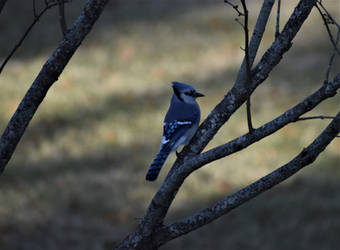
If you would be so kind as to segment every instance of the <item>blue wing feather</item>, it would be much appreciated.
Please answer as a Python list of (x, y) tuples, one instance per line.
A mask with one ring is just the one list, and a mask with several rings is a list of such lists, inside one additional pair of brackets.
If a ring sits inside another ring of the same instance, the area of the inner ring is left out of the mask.
[(176, 121), (168, 122), (164, 122), (163, 133), (162, 143), (163, 147), (168, 148), (172, 152), (172, 148), (179, 138), (183, 136), (188, 129), (192, 126), (192, 122), (190, 121), (180, 121), (174, 120)]
[(174, 147), (176, 143), (185, 133), (192, 125), (192, 121), (178, 121), (177, 120), (170, 122), (164, 122), (163, 133), (162, 143), (159, 151), (150, 166), (146, 176), (146, 180), (153, 181), (157, 179), (158, 175), (168, 156), (171, 151), (176, 150), (172, 147)]

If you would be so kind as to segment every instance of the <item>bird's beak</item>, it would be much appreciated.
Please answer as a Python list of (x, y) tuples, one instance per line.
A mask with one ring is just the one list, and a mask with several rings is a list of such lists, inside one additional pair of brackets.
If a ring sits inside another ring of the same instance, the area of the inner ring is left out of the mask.
[(206, 95), (196, 92), (195, 91), (194, 96), (195, 98), (199, 97), (203, 97)]

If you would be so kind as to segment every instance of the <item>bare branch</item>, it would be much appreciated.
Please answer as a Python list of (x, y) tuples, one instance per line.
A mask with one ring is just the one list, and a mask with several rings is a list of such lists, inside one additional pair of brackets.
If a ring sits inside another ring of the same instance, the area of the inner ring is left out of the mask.
[(66, 31), (67, 33), (67, 28), (65, 16), (64, 1), (65, 0), (58, 0), (59, 4), (59, 21), (63, 36), (65, 39)]
[(251, 69), (249, 55), (249, 39), (248, 18), (248, 10), (246, 5), (245, 0), (241, 0), (242, 8), (243, 6), (244, 18), (244, 24), (243, 26), (245, 38), (245, 51), (246, 71), (246, 81), (247, 95), (248, 95), (246, 103), (247, 119), (247, 121), (249, 133), (252, 133), (253, 129), (251, 114), (251, 81), (252, 83)]
[[(274, 4), (274, 0), (265, 0), (261, 8), (250, 42), (249, 47), (249, 62), (250, 66), (252, 66), (256, 56), (259, 47), (266, 27), (267, 22), (271, 12), (273, 4)], [(244, 59), (241, 66), (237, 76), (237, 78), (235, 82), (235, 85), (242, 87), (242, 85), (246, 80), (246, 60)]]
[(326, 21), (331, 24), (335, 24), (339, 29), (340, 27), (339, 23), (336, 22), (336, 21), (324, 6), (322, 2), (322, 0), (317, 0), (317, 5), (318, 3), (323, 10), (324, 10), (325, 14), (325, 15), (329, 20), (330, 21)]
[(308, 120), (317, 119), (322, 119), (320, 120), (329, 119), (333, 119), (336, 117), (332, 116), (311, 116), (309, 117), (302, 117), (295, 120), (295, 122), (300, 121)]
[[(331, 42), (333, 46), (335, 51), (340, 55), (340, 52), (338, 48), (337, 47), (337, 43), (336, 43), (332, 34), (329, 27), (329, 24), (336, 24), (339, 30), (339, 26), (331, 16), (328, 12), (323, 13), (322, 11), (318, 5), (319, 5), (323, 6), (321, 2), (319, 0), (316, 5), (315, 3), (315, 6), (319, 12), (321, 17), (322, 17), (325, 26)], [(326, 9), (324, 8), (323, 8), (324, 10)]]
[(306, 166), (314, 162), (319, 155), (337, 135), (340, 130), (340, 111), (333, 120), (321, 134), (307, 147), (302, 150), (302, 152), (289, 162), (271, 173), (263, 177), (257, 181), (220, 201), (214, 205), (199, 212), (191, 216), (169, 226), (164, 226), (155, 234), (154, 239), (159, 245), (163, 244), (168, 241), (194, 230), (213, 221), (253, 198), (261, 194), (282, 182), (290, 177)]
[[(125, 240), (121, 242), (117, 249), (122, 249), (137, 248), (146, 244), (152, 249), (152, 242), (153, 232), (161, 226), (169, 208), (180, 187), (189, 173), (181, 170), (191, 157), (201, 152), (206, 145), (210, 141), (220, 128), (229, 118), (247, 99), (247, 91), (245, 88), (244, 77), (242, 82), (235, 83), (234, 87), (230, 90), (224, 98), (212, 111), (207, 118), (201, 125), (196, 134), (189, 144), (180, 154), (181, 157), (177, 159), (166, 178), (164, 182), (153, 198), (149, 206), (145, 215), (139, 224), (135, 232), (129, 235)], [(252, 91), (265, 80), (270, 72), (279, 62), (284, 54), (290, 47), (293, 39), (310, 13), (314, 5), (316, 0), (300, 0), (278, 38), (273, 43), (264, 55), (256, 67), (252, 71)], [(271, 5), (269, 9), (271, 9), (273, 2), (265, 1), (267, 4)], [(252, 54), (250, 54), (250, 59), (252, 58)], [(243, 76), (240, 76), (241, 81)]]
[[(340, 26), (324, 6), (321, 0), (318, 0), (315, 6), (318, 10), (324, 22), (327, 31), (331, 41), (334, 49), (333, 50), (327, 69), (326, 74), (325, 83), (327, 83), (329, 78), (330, 72), (337, 52), (339, 55), (338, 45), (340, 33)], [(329, 24), (334, 24), (337, 28), (338, 29), (337, 34), (335, 41), (331, 33), (329, 28)], [(324, 13), (322, 11), (323, 9)]]
[[(244, 24), (237, 18), (233, 19), (244, 29)], [(240, 48), (243, 50), (245, 49)]]
[(334, 79), (326, 85), (322, 85), (318, 90), (296, 105), (271, 121), (254, 130), (252, 134), (248, 133), (237, 138), (227, 143), (211, 149), (205, 152), (188, 159), (177, 169), (171, 174), (172, 178), (183, 175), (187, 176), (192, 172), (209, 163), (227, 156), (242, 150), (252, 144), (276, 132), (288, 124), (300, 120), (300, 116), (308, 112), (313, 109), (322, 102), (322, 101), (335, 95), (340, 87), (340, 73), (338, 73)]
[(281, 0), (278, 0), (277, 5), (277, 11), (276, 24), (275, 39), (279, 36), (280, 32), (280, 27), (279, 29), (280, 23), (280, 12), (281, 4)]
[[(219, 129), (229, 118), (247, 99), (247, 92), (245, 88), (245, 74), (239, 73), (234, 86), (226, 95), (223, 99), (211, 112), (207, 118), (203, 121), (194, 137), (189, 145), (185, 147), (183, 153), (181, 153), (182, 157), (190, 155), (194, 155), (202, 151), (207, 144), (213, 137)], [(271, 71), (280, 61), (283, 55), (291, 46), (292, 41), (311, 11), (316, 1), (304, 0), (300, 0), (278, 38), (272, 44), (262, 57), (258, 64), (252, 71), (252, 91), (266, 79)], [(251, 46), (252, 42), (251, 40), (249, 54), (251, 63), (255, 55)], [(261, 39), (256, 38), (257, 41)]]
[[(172, 199), (183, 182), (186, 177), (192, 172), (198, 169), (204, 165), (213, 161), (224, 157), (239, 151), (260, 140), (274, 133), (288, 124), (296, 121), (302, 115), (311, 110), (324, 100), (335, 95), (340, 87), (340, 72), (334, 79), (326, 85), (322, 85), (322, 87), (304, 100), (273, 120), (254, 130), (252, 134), (246, 134), (235, 139), (227, 143), (190, 158), (186, 158), (184, 163), (177, 168), (172, 168), (167, 177), (164, 183), (156, 194), (149, 208), (153, 208), (150, 215), (153, 217), (165, 216), (167, 209), (163, 210), (167, 202)], [(129, 242), (133, 238), (139, 235), (135, 232), (128, 241)], [(141, 223), (140, 227), (146, 225)], [(147, 235), (147, 231), (143, 232)]]
[(234, 8), (234, 9), (238, 14), (238, 16), (244, 16), (244, 13), (240, 12), (238, 8), (238, 5), (236, 5), (227, 0), (223, 1), (229, 5)]
[(39, 20), (44, 13), (49, 9), (57, 5), (57, 3), (47, 4), (41, 12), (37, 14), (35, 8), (35, 1), (33, 1), (33, 5), (34, 19), (33, 21), (27, 29), (16, 45), (14, 47), (9, 54), (5, 59), (1, 65), (0, 68), (0, 74), (1, 74), (5, 66), (17, 50), (22, 44), (25, 39), (34, 26)]
[(52, 85), (58, 78), (73, 55), (79, 46), (91, 29), (103, 10), (108, 0), (89, 0), (78, 18), (75, 22), (73, 27), (67, 34), (64, 40), (59, 45), (51, 56), (44, 65), (28, 91), (27, 92), (7, 126), (0, 139), (0, 174), (3, 172), (25, 130), (45, 96), (47, 92)]
[(34, 18), (37, 18), (38, 14), (37, 15), (36, 5), (36, 1), (34, 0), (32, 0), (32, 4), (33, 14)]
[[(329, 74), (330, 76), (331, 69), (333, 65), (336, 54), (336, 46), (333, 50), (332, 55), (331, 55), (327, 69), (325, 81), (325, 83), (327, 83), (329, 79)], [(340, 27), (338, 30), (336, 39), (335, 44), (337, 47), (340, 37)]]

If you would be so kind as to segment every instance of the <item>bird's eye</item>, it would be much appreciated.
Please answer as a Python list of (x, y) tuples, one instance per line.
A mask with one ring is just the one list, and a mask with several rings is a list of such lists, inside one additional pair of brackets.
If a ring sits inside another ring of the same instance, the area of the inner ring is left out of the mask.
[(192, 90), (190, 91), (188, 91), (184, 93), (185, 95), (189, 96), (193, 96), (194, 95), (194, 91)]

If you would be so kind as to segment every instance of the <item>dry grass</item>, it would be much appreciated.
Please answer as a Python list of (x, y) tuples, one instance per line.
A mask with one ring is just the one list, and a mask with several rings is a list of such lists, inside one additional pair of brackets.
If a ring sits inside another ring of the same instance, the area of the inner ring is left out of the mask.
[[(221, 1), (171, 1), (164, 0), (135, 2), (115, 1), (110, 3), (102, 17), (57, 82), (51, 89), (25, 134), (0, 183), (0, 250), (110, 249), (135, 227), (153, 195), (163, 180), (175, 156), (169, 158), (157, 183), (145, 183), (144, 178), (148, 165), (157, 150), (162, 128), (161, 123), (171, 95), (170, 82), (176, 80), (190, 83), (207, 95), (200, 101), (203, 119), (231, 86), (242, 58), (242, 52), (238, 47), (243, 43), (241, 29), (233, 20), (234, 12)], [(336, 249), (340, 242), (338, 235), (340, 229), (339, 164), (339, 140), (335, 140), (314, 164), (283, 184), (206, 227), (165, 245), (165, 249)], [(325, 127), (328, 122), (315, 120), (292, 124), (273, 135), (237, 154), (202, 168), (187, 179), (170, 210), (168, 222), (199, 210), (260, 177), (291, 159)], [(258, 126), (278, 115), (312, 92), (322, 83), (331, 47), (319, 17), (315, 11), (294, 42), (294, 46), (266, 82), (255, 93), (253, 99), (254, 125)], [(51, 11), (38, 25), (18, 53), (9, 63), (0, 78), (1, 91), (0, 128), (2, 130), (43, 63), (61, 38), (55, 12)], [(0, 18), (2, 34), (0, 41), (0, 56), (4, 57), (27, 23), (27, 17), (32, 14), (28, 3), (16, 8), (15, 1), (9, 1)], [(246, 132), (245, 108), (241, 108), (215, 137), (208, 147), (221, 144)], [(339, 108), (339, 96), (322, 104), (310, 114), (334, 115)], [(84, 1), (74, 1), (68, 7), (69, 23), (77, 16)], [(273, 28), (268, 28), (260, 54), (271, 42)], [(253, 22), (260, 4), (257, 0), (249, 7)], [(285, 21), (296, 1), (289, 1), (282, 14)], [(330, 6), (336, 15), (338, 1), (329, 1)], [(338, 61), (334, 68), (339, 68)]]

